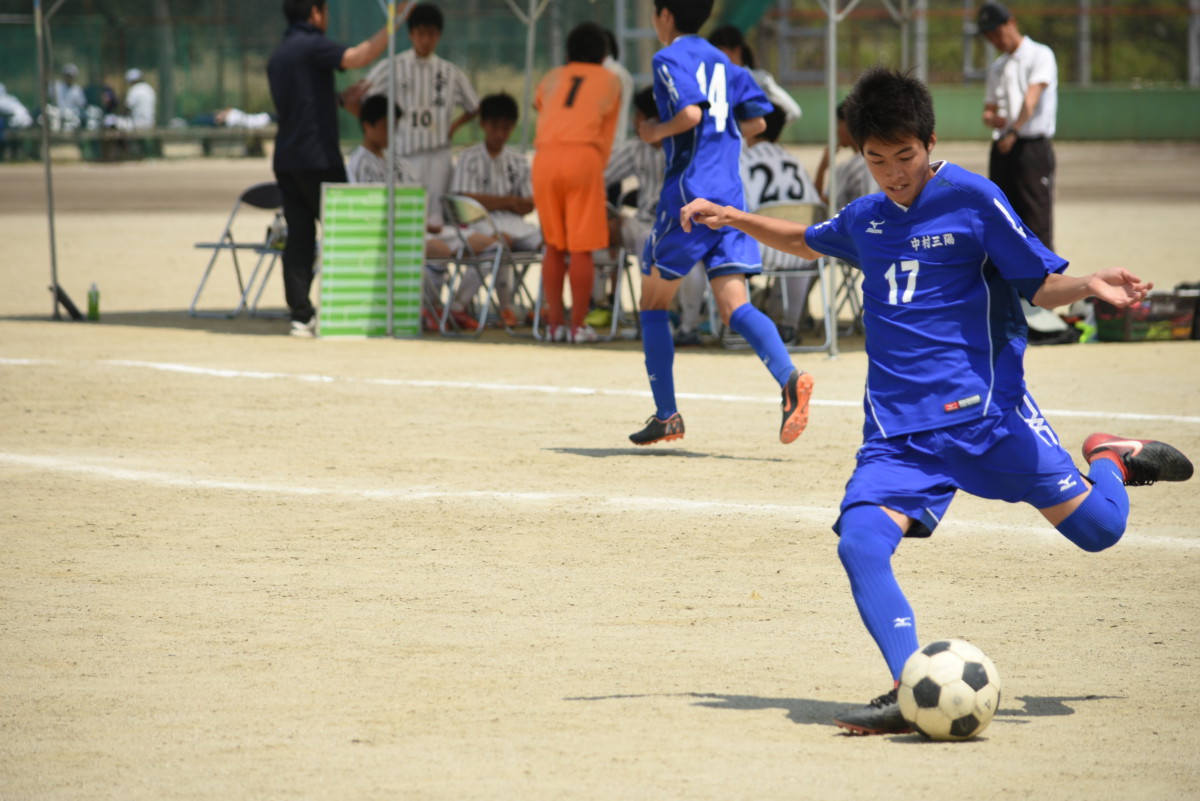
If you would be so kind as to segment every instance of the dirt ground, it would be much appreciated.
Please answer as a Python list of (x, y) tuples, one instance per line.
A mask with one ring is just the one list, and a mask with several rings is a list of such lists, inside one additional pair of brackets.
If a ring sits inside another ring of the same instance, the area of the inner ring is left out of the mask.
[[(810, 429), (791, 447), (777, 443), (778, 393), (754, 355), (709, 345), (680, 351), (675, 365), (688, 438), (661, 448), (633, 449), (625, 438), (652, 410), (637, 342), (555, 347), (491, 332), (482, 340), (296, 340), (279, 318), (195, 319), (185, 314), (206, 257), (191, 244), (216, 236), (239, 189), (271, 176), (264, 160), (58, 166), (55, 173), (58, 279), (79, 303), (93, 281), (102, 291), (99, 324), (52, 322), (42, 166), (0, 167), (0, 472), (0, 799), (666, 799), (929, 798), (1148, 799), (1200, 797), (1200, 747), (1190, 729), (1200, 715), (1200, 502), (1195, 483), (1132, 489), (1132, 520), (1124, 542), (1097, 556), (1074, 549), (1030, 509), (961, 496), (932, 540), (904, 542), (894, 564), (916, 611), (921, 640), (962, 636), (985, 649), (1003, 674), (1002, 711), (980, 739), (962, 744), (926, 743), (916, 736), (849, 738), (829, 718), (888, 689), (887, 669), (856, 615), (830, 529), (861, 431), (862, 339), (845, 340), (841, 357), (796, 356), (818, 378)], [(1200, 145), (1059, 145), (1058, 248), (1082, 270), (1122, 263), (1165, 286), (1199, 278)], [(1074, 448), (1093, 430), (1164, 439), (1200, 456), (1200, 342), (1034, 347), (1027, 358), (1030, 387), (1063, 440)], [(983, 168), (982, 146), (945, 144), (937, 152), (969, 168)], [(233, 298), (224, 272), (207, 295), (215, 306)], [(267, 293), (272, 304), (283, 295), (276, 275)]]

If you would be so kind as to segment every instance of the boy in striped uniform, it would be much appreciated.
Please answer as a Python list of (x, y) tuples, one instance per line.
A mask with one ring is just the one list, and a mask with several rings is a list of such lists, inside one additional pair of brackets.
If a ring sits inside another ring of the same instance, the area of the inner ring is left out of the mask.
[[(523, 154), (506, 145), (517, 123), (519, 115), (517, 101), (505, 92), (484, 97), (480, 103), (479, 124), (484, 133), (484, 141), (468, 148), (459, 155), (450, 187), (452, 193), (470, 196), (485, 207), (513, 251), (534, 251), (540, 249), (542, 240), (540, 227), (524, 218), (534, 210), (530, 164)], [(510, 265), (502, 269), (496, 288), (501, 307), (500, 314), (506, 326), (510, 328), (520, 324), (513, 303), (512, 269)], [(468, 271), (458, 296), (465, 304), (479, 289), (479, 275), (473, 271)]]
[[(388, 94), (388, 69), (395, 71), (396, 102), (406, 112), (397, 122), (396, 136), (397, 152), (404, 157), (417, 180), (427, 188), (430, 224), (435, 233), (442, 225), (441, 197), (448, 189), (452, 171), (451, 141), (455, 131), (476, 116), (479, 104), (477, 96), (463, 72), (458, 67), (434, 54), (443, 30), (443, 16), (438, 7), (430, 3), (421, 3), (414, 6), (406, 21), (412, 48), (397, 55), (390, 62), (386, 59), (377, 63), (367, 75), (365, 94)], [(455, 118), (454, 110), (461, 107), (463, 111)]]
[(833, 219), (810, 226), (764, 217), (699, 199), (681, 209), (682, 228), (734, 226), (768, 245), (811, 259), (823, 254), (844, 259), (861, 269), (868, 370), (863, 441), (833, 529), (841, 536), (837, 550), (863, 621), (885, 658), (894, 687), (867, 705), (838, 714), (833, 722), (854, 734), (902, 733), (911, 729), (899, 711), (896, 689), (905, 661), (919, 647), (913, 613), (892, 572), (891, 557), (903, 537), (928, 537), (944, 517), (956, 492), (1033, 505), (1068, 541), (1091, 553), (1115, 546), (1125, 531), (1129, 510), (1126, 486), (1190, 479), (1194, 467), (1184, 455), (1166, 443), (1093, 434), (1082, 443), (1088, 474), (1083, 476), (1026, 389), (1023, 372), (1027, 328), (1018, 298), (1052, 309), (1093, 295), (1121, 308), (1142, 301), (1153, 286), (1119, 267), (1077, 277), (1065, 275), (1067, 261), (1049, 250), (1024, 224), (995, 184), (956, 165), (929, 159), (936, 141), (932, 98), (924, 84), (908, 75), (878, 67), (864, 73), (847, 99), (846, 116), (851, 134), (882, 191), (851, 202)]

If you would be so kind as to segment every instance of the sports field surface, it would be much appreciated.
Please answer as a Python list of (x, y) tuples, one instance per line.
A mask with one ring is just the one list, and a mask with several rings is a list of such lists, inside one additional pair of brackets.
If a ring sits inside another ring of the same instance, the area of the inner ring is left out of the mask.
[[(904, 541), (894, 561), (924, 641), (957, 636), (984, 648), (1004, 679), (1001, 713), (978, 741), (938, 745), (913, 735), (855, 738), (840, 734), (830, 717), (889, 689), (888, 674), (854, 607), (830, 528), (860, 438), (865, 361), (861, 337), (845, 340), (841, 357), (796, 356), (817, 381), (809, 430), (792, 446), (778, 444), (778, 390), (754, 355), (710, 346), (680, 350), (675, 364), (687, 439), (641, 450), (625, 439), (653, 411), (637, 342), (568, 347), (490, 333), (482, 340), (298, 340), (280, 319), (196, 320), (185, 313), (206, 257), (191, 244), (216, 237), (239, 190), (271, 176), (268, 161), (206, 160), (56, 168), (60, 281), (79, 304), (93, 281), (102, 290), (100, 323), (52, 322), (41, 165), (0, 166), (0, 616), (0, 799), (172, 800), (177, 799), (937, 799), (941, 798), (1148, 799), (1200, 798), (1200, 482), (1131, 489), (1132, 520), (1123, 543), (1100, 555), (1076, 550), (1029, 508), (960, 496), (932, 540)], [(1058, 248), (1080, 272), (1121, 263), (1165, 288), (1200, 277), (1200, 145), (1059, 145)], [(1033, 347), (1026, 360), (1031, 391), (1071, 451), (1092, 431), (1164, 439), (1200, 458), (1200, 342)], [(983, 170), (984, 144), (948, 144), (934, 154)], [(233, 296), (226, 273), (211, 291), (214, 305)], [(283, 293), (276, 275), (266, 295), (277, 305)], [(818, 152), (801, 150), (811, 171)]]

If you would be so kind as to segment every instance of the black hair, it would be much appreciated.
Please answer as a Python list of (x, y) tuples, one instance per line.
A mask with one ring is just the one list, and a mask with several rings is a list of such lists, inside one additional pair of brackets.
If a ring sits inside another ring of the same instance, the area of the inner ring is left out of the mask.
[(730, 24), (726, 24), (715, 29), (709, 34), (708, 39), (709, 43), (718, 48), (723, 49), (729, 49), (740, 48), (744, 46), (745, 42), (742, 32), (737, 26)]
[(488, 95), (481, 99), (479, 110), (480, 120), (508, 120), (514, 122), (518, 121), (519, 113), (517, 101), (509, 94), (503, 92)]
[(836, 107), (836, 118), (841, 121), (846, 121), (846, 104), (847, 102), (844, 98)]
[(767, 126), (759, 136), (771, 142), (776, 142), (781, 134), (786, 123), (786, 115), (780, 108), (775, 108), (763, 117)]
[(670, 11), (674, 17), (676, 30), (684, 34), (693, 34), (698, 32), (701, 27), (711, 14), (714, 0), (654, 0), (656, 14), (665, 9)]
[(620, 52), (618, 43), (614, 33), (611, 29), (605, 28), (604, 31), (608, 55), (614, 59), (619, 61), (620, 57)]
[(847, 99), (845, 112), (849, 133), (860, 152), (868, 139), (876, 139), (885, 143), (896, 144), (910, 136), (915, 137), (928, 147), (934, 134), (935, 120), (932, 97), (926, 85), (909, 73), (876, 66), (869, 69), (859, 78)]
[(639, 111), (648, 118), (654, 119), (658, 118), (659, 114), (652, 87), (647, 87), (635, 93), (632, 100), (634, 108)]
[(756, 65), (753, 51), (747, 43), (741, 30), (734, 25), (728, 24), (719, 27), (710, 33), (708, 40), (712, 45), (720, 49), (732, 49), (740, 52), (742, 64), (748, 69), (754, 69)]
[[(372, 125), (386, 118), (388, 100), (386, 95), (375, 94), (367, 97), (362, 101), (359, 114), (360, 126)], [(396, 103), (395, 108), (395, 115), (397, 119), (403, 117), (401, 107)]]
[(413, 8), (407, 19), (407, 27), (410, 31), (418, 27), (432, 27), (441, 33), (444, 25), (444, 19), (441, 10), (435, 5), (431, 3), (418, 3)]
[(289, 22), (307, 22), (311, 15), (311, 11), (314, 7), (323, 9), (326, 4), (326, 0), (283, 0), (283, 13)]
[(583, 22), (572, 29), (568, 35), (566, 43), (567, 61), (572, 62), (581, 62), (598, 64), (602, 63), (607, 52), (607, 46), (603, 28), (595, 23), (589, 22)]

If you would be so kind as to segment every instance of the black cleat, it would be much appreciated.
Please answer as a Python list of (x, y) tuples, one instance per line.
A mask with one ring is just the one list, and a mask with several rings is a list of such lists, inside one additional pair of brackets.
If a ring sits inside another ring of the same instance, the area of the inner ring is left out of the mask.
[(897, 689), (893, 688), (891, 691), (872, 700), (869, 705), (849, 710), (835, 717), (833, 722), (839, 727), (854, 735), (901, 734), (915, 731), (903, 717), (898, 704)]
[(1153, 484), (1158, 481), (1185, 481), (1193, 475), (1193, 465), (1182, 452), (1170, 445), (1154, 440), (1123, 439), (1109, 434), (1095, 433), (1085, 440), (1082, 447), (1083, 456), (1089, 464), (1100, 458), (1106, 458), (1117, 463), (1121, 468), (1126, 486), (1144, 486)]
[(782, 443), (789, 444), (802, 434), (808, 422), (809, 402), (813, 390), (814, 380), (810, 374), (794, 369), (782, 391), (782, 422), (779, 436)]
[(629, 436), (630, 440), (637, 445), (648, 445), (683, 438), (685, 430), (683, 421), (680, 413), (676, 412), (666, 420), (661, 420), (652, 415), (647, 421), (643, 429)]

